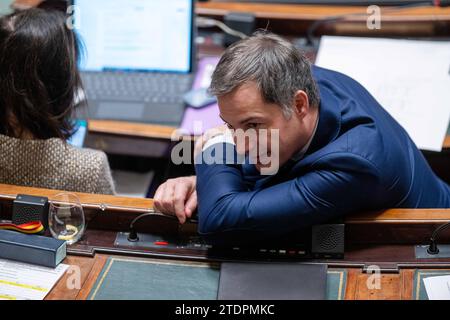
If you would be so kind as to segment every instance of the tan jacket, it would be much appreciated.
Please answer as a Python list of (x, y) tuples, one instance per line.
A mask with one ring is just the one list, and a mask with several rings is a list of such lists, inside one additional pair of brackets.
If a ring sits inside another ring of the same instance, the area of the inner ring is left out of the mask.
[(108, 161), (104, 152), (83, 148), (85, 149), (76, 148), (67, 144), (63, 140), (56, 138), (45, 140), (23, 140), (6, 136), (0, 134), (0, 183), (24, 186), (37, 187), (79, 192), (103, 194), (115, 194), (114, 186)]

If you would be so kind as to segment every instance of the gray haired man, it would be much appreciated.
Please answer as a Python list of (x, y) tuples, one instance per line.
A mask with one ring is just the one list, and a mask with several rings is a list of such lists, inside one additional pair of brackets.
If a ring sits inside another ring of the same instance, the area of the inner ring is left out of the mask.
[(218, 99), (220, 115), (233, 134), (224, 133), (221, 138), (214, 137), (200, 148), (199, 157), (218, 144), (231, 146), (237, 155), (247, 155), (264, 145), (269, 155), (275, 150), (273, 140), (260, 135), (239, 144), (237, 132), (265, 131), (269, 137), (275, 131), (278, 135), (277, 148), (279, 169), (269, 176), (260, 174), (269, 164), (261, 159), (259, 150), (251, 163), (240, 164), (220, 163), (196, 163), (196, 176), (169, 180), (160, 186), (155, 195), (155, 208), (164, 213), (176, 215), (182, 224), (198, 207), (199, 233), (218, 239), (238, 239), (240, 235), (253, 240), (282, 235), (350, 213), (394, 207), (412, 208), (427, 207), (450, 208), (450, 188), (433, 173), (420, 152), (404, 130), (358, 82), (343, 74), (310, 65), (303, 55), (289, 42), (273, 34), (258, 33), (229, 47), (223, 55), (214, 73), (210, 90)]

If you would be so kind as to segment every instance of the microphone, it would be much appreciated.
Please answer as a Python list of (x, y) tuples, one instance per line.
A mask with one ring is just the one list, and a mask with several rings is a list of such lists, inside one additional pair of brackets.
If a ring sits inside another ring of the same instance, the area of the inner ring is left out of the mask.
[(450, 227), (450, 222), (449, 222), (440, 226), (434, 230), (430, 239), (430, 243), (428, 249), (427, 247), (427, 252), (431, 255), (436, 255), (439, 253), (439, 249), (437, 244), (437, 240), (441, 232), (449, 227)]

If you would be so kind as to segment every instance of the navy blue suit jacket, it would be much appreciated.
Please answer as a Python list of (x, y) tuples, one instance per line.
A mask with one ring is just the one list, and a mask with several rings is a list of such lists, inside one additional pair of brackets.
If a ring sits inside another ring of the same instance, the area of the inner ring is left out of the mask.
[(305, 156), (297, 162), (291, 161), (281, 168), (277, 175), (267, 178), (253, 177), (240, 165), (212, 164), (196, 164), (199, 224), (199, 234), (213, 235), (213, 238), (246, 234), (250, 237), (263, 238), (287, 234), (299, 229), (323, 222), (351, 213), (390, 208), (450, 208), (450, 188), (433, 173), (423, 156), (405, 131), (380, 105), (363, 86), (348, 76), (337, 72), (313, 66), (313, 75), (318, 85), (321, 99), (317, 131)]

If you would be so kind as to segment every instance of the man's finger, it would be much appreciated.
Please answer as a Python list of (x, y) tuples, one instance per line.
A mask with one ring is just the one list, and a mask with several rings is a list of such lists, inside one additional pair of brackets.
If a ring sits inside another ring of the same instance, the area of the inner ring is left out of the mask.
[(190, 196), (188, 200), (185, 205), (185, 213), (188, 218), (191, 218), (194, 211), (196, 210), (197, 206), (197, 193), (195, 189)]
[(154, 206), (156, 210), (161, 211), (163, 210), (162, 203), (162, 196), (164, 193), (166, 188), (166, 184), (164, 183), (165, 184), (160, 185), (156, 191), (154, 197)]
[(187, 197), (188, 199), (189, 188), (190, 187), (185, 184), (181, 183), (178, 183), (177, 185), (176, 183), (173, 199), (175, 213), (179, 220), (181, 224), (185, 223), (186, 219), (185, 210), (185, 204)]
[(165, 183), (166, 185), (164, 192), (161, 197), (162, 212), (166, 214), (174, 215), (175, 213), (174, 207), (173, 204), (173, 200), (175, 184), (171, 183), (173, 182), (169, 180)]

